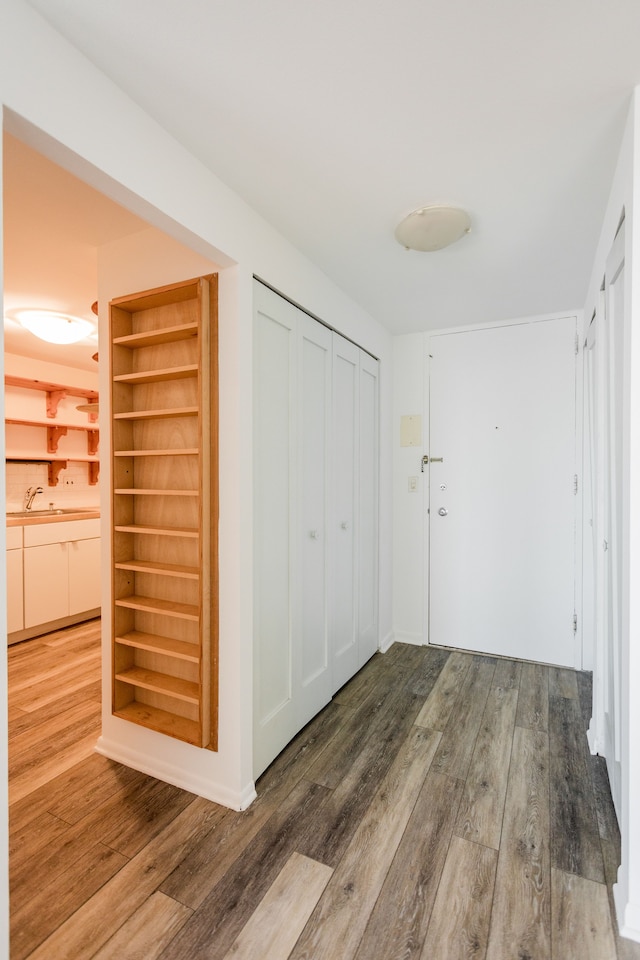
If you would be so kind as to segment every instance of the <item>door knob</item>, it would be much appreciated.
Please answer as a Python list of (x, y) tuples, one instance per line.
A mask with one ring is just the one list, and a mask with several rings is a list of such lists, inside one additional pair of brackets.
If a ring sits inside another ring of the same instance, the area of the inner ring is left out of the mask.
[(438, 509), (438, 514), (443, 517), (448, 515), (448, 511), (446, 507), (442, 507)]

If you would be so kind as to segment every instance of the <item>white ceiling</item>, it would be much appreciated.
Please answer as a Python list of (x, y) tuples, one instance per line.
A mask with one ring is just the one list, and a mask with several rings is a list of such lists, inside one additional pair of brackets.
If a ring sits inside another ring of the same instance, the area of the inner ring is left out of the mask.
[(3, 140), (3, 192), (5, 348), (7, 352), (95, 371), (95, 364), (91, 359), (97, 350), (97, 334), (73, 345), (53, 345), (40, 340), (25, 330), (13, 317), (16, 310), (27, 308), (51, 309), (85, 318), (97, 324), (97, 318), (90, 309), (97, 296), (97, 270), (98, 248), (111, 241), (148, 228), (144, 222), (11, 136), (5, 134)]
[[(329, 0), (315, 4), (292, 0), (180, 0), (29, 0), (37, 10), (158, 121), (394, 333), (565, 310), (582, 306), (631, 92), (640, 77), (640, 2), (631, 0)], [(404, 251), (392, 237), (397, 222), (412, 209), (438, 200), (461, 205), (472, 215), (473, 232), (451, 248), (430, 255)]]

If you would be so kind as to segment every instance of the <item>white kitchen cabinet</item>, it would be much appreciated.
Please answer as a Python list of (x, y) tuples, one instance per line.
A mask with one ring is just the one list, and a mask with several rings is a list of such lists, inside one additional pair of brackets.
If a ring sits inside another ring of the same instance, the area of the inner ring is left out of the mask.
[(68, 542), (69, 612), (69, 616), (100, 607), (101, 603), (100, 555), (101, 545), (100, 538), (93, 538), (85, 540)]
[(68, 587), (67, 543), (56, 543), (31, 547), (24, 550), (24, 627), (29, 628), (50, 621), (55, 621), (69, 615)]
[(22, 528), (7, 528), (7, 552), (6, 556), (7, 568), (7, 634), (23, 629), (24, 624), (23, 601), (23, 565)]
[(27, 525), (21, 529), (24, 540), (22, 555), (24, 595), (24, 620), (22, 626), (13, 629), (29, 631), (40, 626), (91, 612), (100, 607), (100, 521), (96, 517), (91, 519)]

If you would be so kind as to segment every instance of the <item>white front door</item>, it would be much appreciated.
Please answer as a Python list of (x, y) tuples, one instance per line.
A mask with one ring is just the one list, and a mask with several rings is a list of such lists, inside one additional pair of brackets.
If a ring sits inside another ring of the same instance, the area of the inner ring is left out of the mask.
[(430, 538), (429, 641), (435, 644), (568, 666), (581, 666), (574, 630), (575, 468), (575, 317), (431, 336), (430, 341)]

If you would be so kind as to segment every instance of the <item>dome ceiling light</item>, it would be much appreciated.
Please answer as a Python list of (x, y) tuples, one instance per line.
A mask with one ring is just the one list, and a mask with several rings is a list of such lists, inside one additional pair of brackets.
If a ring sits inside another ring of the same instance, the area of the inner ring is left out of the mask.
[(428, 205), (413, 211), (399, 223), (395, 231), (397, 241), (406, 248), (424, 252), (431, 252), (445, 248), (471, 231), (471, 221), (469, 215), (462, 209), (446, 205)]
[(69, 344), (78, 342), (95, 332), (95, 326), (88, 320), (55, 311), (36, 309), (25, 309), (16, 312), (15, 317), (22, 326), (38, 338), (50, 343), (59, 344)]

